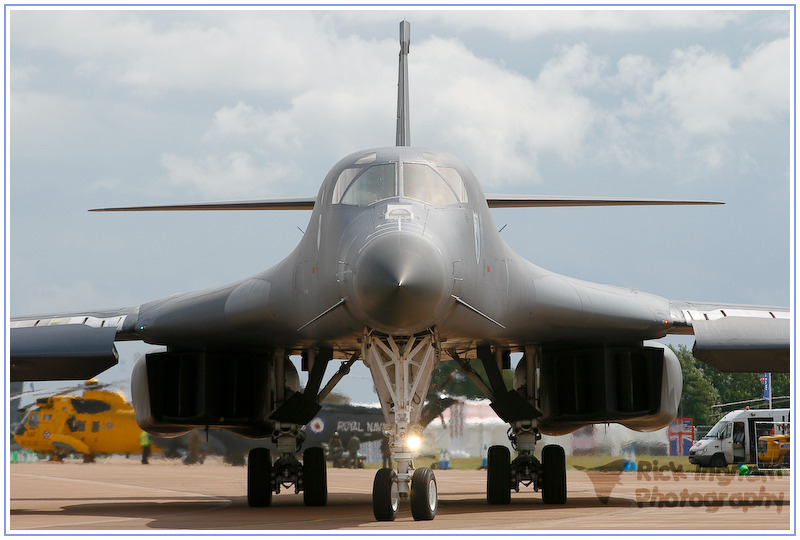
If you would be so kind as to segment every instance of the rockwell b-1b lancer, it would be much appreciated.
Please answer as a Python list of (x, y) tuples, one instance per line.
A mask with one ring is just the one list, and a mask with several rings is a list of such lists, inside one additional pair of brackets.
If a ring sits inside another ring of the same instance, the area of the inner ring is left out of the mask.
[[(277, 265), (251, 277), (221, 287), (176, 295), (132, 307), (89, 312), (13, 318), (11, 325), (12, 380), (87, 379), (116, 363), (115, 341), (138, 340), (167, 347), (140, 360), (132, 373), (132, 395), (139, 426), (158, 436), (178, 435), (197, 427), (223, 428), (255, 438), (271, 438), (280, 454), (275, 461), (266, 447), (249, 452), (247, 493), (250, 506), (270, 506), (273, 493), (294, 486), (309, 506), (327, 504), (326, 463), (321, 448), (309, 448), (297, 459), (302, 426), (314, 418), (322, 400), (357, 360), (368, 365), (380, 400), (395, 467), (379, 469), (373, 483), (373, 510), (377, 520), (394, 520), (401, 501), (408, 501), (415, 520), (433, 519), (438, 509), (437, 482), (432, 469), (413, 467), (413, 442), (421, 433), (420, 417), (434, 367), (443, 356), (454, 359), (485, 393), (499, 417), (507, 422), (515, 460), (505, 446), (492, 446), (488, 455), (487, 502), (504, 505), (521, 486), (541, 491), (545, 504), (564, 504), (567, 496), (564, 449), (553, 444), (536, 451), (542, 434), (564, 434), (593, 423), (616, 422), (643, 432), (668, 426), (676, 416), (683, 383), (678, 359), (669, 348), (644, 343), (671, 334), (695, 334), (695, 356), (721, 369), (733, 371), (789, 371), (789, 309), (674, 301), (631, 289), (587, 282), (550, 272), (520, 257), (503, 241), (493, 223), (490, 208), (670, 204), (709, 204), (702, 201), (685, 201), (485, 195), (472, 171), (452, 154), (410, 145), (407, 66), (410, 41), (407, 21), (401, 24), (396, 146), (357, 151), (333, 165), (315, 198), (103, 209), (121, 211), (160, 210), (311, 210), (310, 222), (298, 247)], [(505, 386), (501, 370), (510, 368), (510, 353), (524, 353), (516, 366), (513, 389)], [(309, 379), (303, 389), (289, 355), (300, 354)], [(344, 360), (338, 372), (325, 383), (326, 366), (335, 359)], [(469, 364), (476, 357), (488, 375), (480, 378)]]

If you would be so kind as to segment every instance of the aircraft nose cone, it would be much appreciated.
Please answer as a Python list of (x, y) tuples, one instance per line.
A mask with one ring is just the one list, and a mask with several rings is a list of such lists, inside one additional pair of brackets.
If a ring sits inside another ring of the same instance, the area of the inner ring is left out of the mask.
[(441, 252), (430, 242), (416, 235), (397, 233), (377, 238), (368, 244), (359, 256), (354, 275), (354, 285), (355, 299), (368, 316), (378, 324), (380, 330), (395, 334), (409, 334), (421, 331), (420, 324), (427, 322), (436, 312), (446, 293), (446, 269)]

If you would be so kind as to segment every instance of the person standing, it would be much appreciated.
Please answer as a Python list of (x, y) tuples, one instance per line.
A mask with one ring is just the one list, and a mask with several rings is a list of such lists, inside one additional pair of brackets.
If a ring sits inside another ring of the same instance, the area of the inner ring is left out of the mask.
[(349, 440), (347, 446), (349, 453), (348, 468), (358, 468), (358, 453), (360, 446), (361, 442), (356, 433), (354, 433)]
[(333, 436), (329, 442), (328, 446), (329, 454), (329, 458), (331, 459), (334, 468), (342, 468), (342, 455), (344, 451), (344, 448), (339, 437), (338, 432), (334, 432)]
[(142, 457), (141, 464), (149, 464), (148, 460), (151, 450), (152, 442), (150, 436), (147, 432), (143, 430), (140, 434), (140, 445), (142, 449)]

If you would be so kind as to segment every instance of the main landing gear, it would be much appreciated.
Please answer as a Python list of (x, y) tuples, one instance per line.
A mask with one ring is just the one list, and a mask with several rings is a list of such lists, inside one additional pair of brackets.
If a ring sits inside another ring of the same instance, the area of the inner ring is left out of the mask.
[(487, 502), (492, 505), (509, 504), (511, 491), (520, 492), (520, 486), (532, 486), (535, 492), (541, 490), (544, 504), (566, 504), (566, 477), (565, 454), (562, 447), (554, 444), (543, 447), (541, 463), (533, 454), (536, 441), (542, 437), (531, 423), (518, 422), (509, 429), (509, 437), (514, 448), (518, 450), (518, 456), (511, 462), (509, 449), (504, 446), (493, 446), (489, 449), (487, 459)]
[(536, 444), (542, 437), (537, 426), (541, 414), (535, 405), (538, 401), (539, 385), (539, 361), (541, 354), (539, 346), (525, 346), (525, 354), (515, 370), (514, 390), (508, 390), (505, 385), (501, 370), (510, 368), (509, 356), (501, 349), (492, 350), (489, 346), (478, 346), (475, 351), (487, 374), (488, 381), (483, 381), (468, 364), (451, 351), (451, 356), (492, 402), (492, 407), (499, 416), (511, 425), (507, 434), (512, 446), (519, 454), (512, 462), (509, 449), (504, 446), (491, 446), (487, 456), (487, 502), (493, 505), (510, 504), (511, 489), (519, 493), (520, 486), (532, 486), (535, 492), (542, 491), (543, 501), (547, 504), (566, 504), (566, 471), (564, 449), (556, 444), (543, 447), (541, 463), (534, 455)]
[(255, 507), (271, 506), (272, 494), (293, 487), (295, 493), (303, 492), (304, 501), (307, 506), (324, 506), (327, 502), (327, 468), (323, 450), (317, 446), (304, 450), (302, 464), (296, 457), (305, 439), (304, 425), (309, 422), (320, 409), (319, 403), (348, 370), (357, 357), (353, 358), (341, 367), (325, 388), (319, 391), (326, 368), (333, 355), (331, 349), (303, 350), (303, 366), (310, 372), (304, 392), (299, 392), (299, 381), (296, 370), (283, 351), (276, 351), (272, 367), (275, 383), (275, 399), (279, 406), (269, 418), (275, 422), (271, 440), (277, 448), (280, 457), (273, 463), (270, 451), (266, 448), (255, 448), (249, 452), (247, 479), (248, 505)]
[(247, 475), (247, 493), (249, 507), (267, 507), (271, 505), (272, 493), (279, 494), (282, 488), (288, 489), (294, 486), (294, 493), (303, 492), (304, 501), (307, 506), (324, 506), (327, 501), (327, 491), (326, 464), (323, 450), (317, 446), (304, 450), (302, 464), (295, 457), (304, 437), (297, 425), (281, 425), (276, 427), (272, 440), (277, 446), (280, 453), (279, 459), (273, 464), (270, 451), (266, 448), (254, 448), (249, 452)]
[(414, 520), (432, 520), (438, 511), (438, 492), (436, 479), (432, 470), (428, 468), (414, 469), (412, 451), (422, 432), (419, 421), (434, 367), (440, 358), (438, 336), (434, 331), (423, 335), (407, 337), (380, 336), (366, 332), (362, 344), (362, 357), (366, 365), (370, 368), (386, 421), (384, 432), (389, 439), (392, 458), (398, 469), (385, 468), (378, 470), (373, 483), (373, 514), (378, 521), (391, 521), (395, 519), (399, 510), (401, 500), (409, 500)]

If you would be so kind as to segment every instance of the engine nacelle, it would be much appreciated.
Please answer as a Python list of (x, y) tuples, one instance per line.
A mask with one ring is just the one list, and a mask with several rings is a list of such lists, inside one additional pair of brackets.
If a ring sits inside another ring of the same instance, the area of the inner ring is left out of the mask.
[[(667, 426), (676, 418), (681, 397), (682, 375), (678, 358), (670, 348), (654, 342), (651, 346), (566, 348), (546, 349), (542, 351), (538, 378), (538, 404), (543, 415), (538, 422), (539, 430), (548, 435), (567, 434), (587, 425), (614, 422), (638, 431), (653, 431)], [(515, 387), (525, 384), (525, 365), (521, 361), (515, 374)]]
[(137, 424), (144, 430), (154, 435), (161, 437), (178, 437), (191, 431), (192, 426), (170, 425), (156, 422), (151, 412), (150, 394), (149, 389), (146, 358), (141, 358), (136, 363), (133, 369), (131, 377), (131, 391), (132, 403), (134, 407)]
[(276, 406), (276, 396), (274, 366), (277, 360), (283, 362), (284, 379), (288, 392), (300, 390), (299, 377), (292, 363), (285, 356), (273, 361), (272, 355), (260, 354), (201, 351), (197, 352), (165, 352), (153, 353), (138, 361), (133, 371), (131, 382), (132, 398), (138, 425), (156, 436), (173, 437), (182, 435), (195, 428), (224, 428), (249, 437), (265, 437), (271, 434), (274, 424), (269, 418)]

